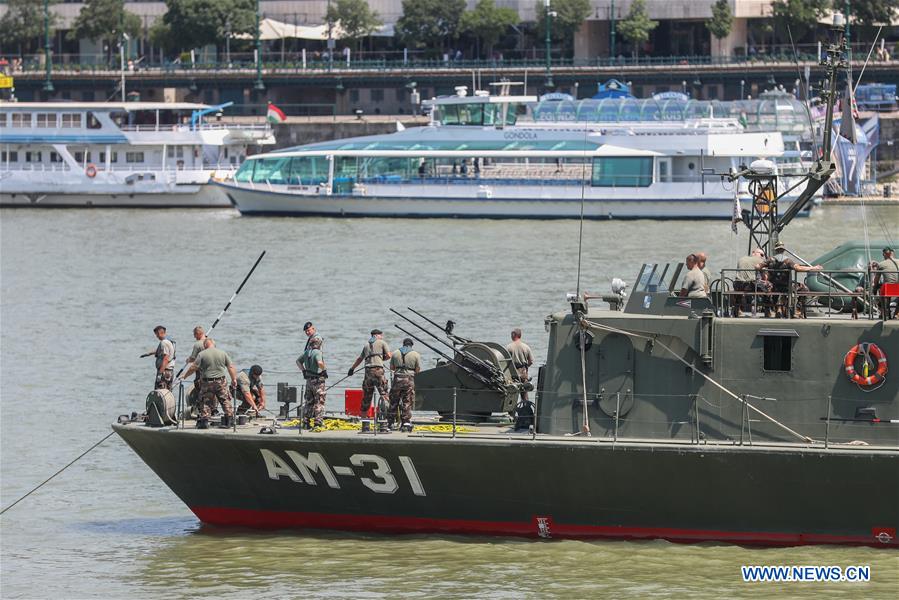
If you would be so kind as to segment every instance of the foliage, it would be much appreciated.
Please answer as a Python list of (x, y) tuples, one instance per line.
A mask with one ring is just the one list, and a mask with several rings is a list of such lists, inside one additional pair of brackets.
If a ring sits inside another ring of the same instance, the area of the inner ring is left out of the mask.
[(114, 44), (118, 43), (123, 32), (127, 34), (134, 40), (139, 34), (141, 29), (141, 21), (138, 16), (126, 10), (124, 6), (124, 0), (86, 0), (67, 36), (70, 40), (87, 39), (106, 44), (111, 55)]
[(780, 35), (781, 39), (789, 40), (788, 30), (792, 35), (793, 39), (796, 43), (817, 27), (818, 20), (831, 8), (831, 0), (773, 0), (772, 10), (775, 26)]
[(626, 18), (620, 21), (618, 25), (618, 30), (622, 36), (634, 45), (636, 54), (641, 45), (648, 41), (650, 33), (658, 26), (658, 22), (650, 19), (646, 10), (645, 4), (645, 0), (634, 0), (629, 13)]
[(169, 51), (187, 50), (223, 42), (228, 35), (243, 33), (252, 34), (255, 27), (255, 0), (166, 0), (167, 11), (162, 20), (153, 27), (150, 34), (154, 43)]
[(441, 49), (445, 48), (448, 41), (458, 38), (460, 21), (466, 5), (465, 0), (402, 0), (403, 15), (396, 24), (396, 34), (398, 39), (407, 46), (415, 48), (434, 47), (438, 44)]
[[(853, 0), (850, 5), (850, 18), (852, 23), (858, 23), (862, 25), (872, 25), (889, 24), (896, 16), (899, 11), (899, 0)], [(839, 7), (839, 0), (834, 4)]]
[(493, 47), (509, 27), (518, 24), (518, 14), (515, 9), (504, 7), (497, 7), (494, 0), (478, 0), (474, 9), (463, 13), (460, 24), (460, 30), (478, 39), (480, 47), (484, 48), (488, 56), (492, 53)]
[[(22, 53), (41, 48), (44, 35), (44, 13), (42, 0), (7, 0), (7, 11), (0, 20), (0, 47), (7, 51), (14, 48)], [(55, 14), (50, 11), (50, 22), (51, 34), (57, 19)]]
[[(561, 41), (568, 50), (572, 47), (575, 34), (592, 11), (590, 0), (552, 0), (549, 11), (555, 13), (551, 23), (551, 38), (555, 41)], [(537, 0), (536, 7), (536, 34), (538, 40), (545, 40), (546, 14), (547, 9), (544, 0)]]
[(344, 33), (343, 38), (360, 43), (361, 39), (377, 31), (383, 24), (377, 12), (372, 10), (365, 0), (338, 0), (330, 4), (325, 17), (329, 23), (340, 22), (340, 26)]
[(712, 17), (706, 23), (707, 28), (713, 36), (719, 40), (727, 37), (731, 32), (733, 21), (733, 17), (728, 0), (716, 0), (712, 7)]

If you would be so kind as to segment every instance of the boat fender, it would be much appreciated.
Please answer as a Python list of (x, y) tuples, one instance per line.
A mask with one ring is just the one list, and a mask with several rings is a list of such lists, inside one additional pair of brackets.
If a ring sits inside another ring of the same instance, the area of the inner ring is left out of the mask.
[(88, 164), (85, 170), (86, 177), (93, 178), (95, 177), (97, 173), (97, 169), (95, 165), (93, 164)]
[(147, 422), (150, 427), (159, 427), (175, 425), (177, 421), (175, 416), (176, 404), (174, 396), (170, 390), (166, 389), (155, 389), (148, 394), (146, 401)]
[[(845, 371), (849, 379), (860, 387), (865, 388), (881, 384), (885, 380), (885, 376), (888, 371), (888, 361), (884, 352), (875, 343), (860, 343), (852, 347), (846, 355), (843, 362)], [(855, 366), (855, 362), (859, 354), (867, 355), (863, 369), (863, 373), (857, 373)], [(873, 374), (868, 374), (868, 356), (876, 363), (877, 367)]]

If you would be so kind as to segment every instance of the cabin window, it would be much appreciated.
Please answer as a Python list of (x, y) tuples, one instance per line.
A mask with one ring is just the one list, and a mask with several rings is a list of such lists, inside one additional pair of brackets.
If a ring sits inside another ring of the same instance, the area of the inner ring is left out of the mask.
[(87, 129), (100, 129), (102, 126), (100, 122), (97, 118), (92, 112), (87, 112)]
[(126, 163), (144, 163), (144, 152), (126, 152)]
[[(106, 160), (106, 152), (99, 152), (99, 162), (105, 164)], [(111, 151), (110, 156), (111, 157), (110, 162), (117, 162), (117, 152), (112, 152)]]
[(32, 152), (28, 150), (25, 154), (25, 162), (34, 162), (38, 163), (42, 162), (42, 152), (40, 151)]
[(53, 163), (62, 163), (63, 161), (62, 157), (56, 152), (51, 150), (50, 155), (50, 162)]
[(653, 159), (649, 157), (600, 157), (593, 160), (593, 170), (592, 185), (596, 187), (646, 187), (652, 184)]
[(31, 127), (31, 113), (12, 113), (12, 127), (29, 128)]
[(791, 371), (792, 353), (792, 337), (781, 335), (767, 335), (763, 337), (763, 362), (765, 371), (773, 371), (786, 372)]
[(249, 160), (244, 162), (238, 170), (234, 177), (235, 181), (240, 182), (250, 182), (253, 178), (253, 176), (256, 160)]
[(183, 158), (184, 154), (183, 146), (169, 146), (167, 149), (167, 154), (168, 158)]
[(18, 162), (18, 155), (17, 151), (11, 151), (9, 152), (3, 151), (0, 157), (0, 161), (4, 162)]
[(36, 126), (40, 128), (55, 128), (57, 125), (57, 115), (54, 113), (38, 113), (36, 116)]
[(253, 182), (258, 183), (282, 184), (287, 183), (288, 174), (291, 158), (273, 158), (261, 159), (254, 161), (255, 167), (253, 174)]
[(64, 113), (61, 115), (62, 121), (62, 128), (81, 128), (81, 115), (77, 113)]

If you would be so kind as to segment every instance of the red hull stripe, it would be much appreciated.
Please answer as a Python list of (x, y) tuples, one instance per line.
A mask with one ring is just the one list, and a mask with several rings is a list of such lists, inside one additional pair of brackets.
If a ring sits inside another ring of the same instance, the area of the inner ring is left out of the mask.
[[(531, 522), (509, 521), (488, 521), (461, 519), (442, 519), (415, 517), (381, 516), (276, 511), (194, 506), (190, 508), (202, 522), (214, 525), (274, 529), (299, 528), (344, 530), (348, 531), (390, 533), (440, 533), (540, 537), (537, 516)], [(543, 532), (545, 537), (562, 538), (655, 539), (664, 539), (675, 542), (692, 542), (715, 541), (742, 544), (785, 546), (813, 544), (832, 544), (865, 545), (881, 547), (897, 547), (896, 535), (879, 541), (874, 535), (839, 535), (807, 533), (749, 532), (648, 527), (625, 527), (563, 524), (549, 520), (549, 530)]]

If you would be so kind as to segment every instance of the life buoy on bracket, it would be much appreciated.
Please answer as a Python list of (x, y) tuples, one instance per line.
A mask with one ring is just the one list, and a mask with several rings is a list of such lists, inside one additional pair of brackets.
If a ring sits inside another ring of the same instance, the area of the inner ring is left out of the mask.
[(93, 164), (88, 164), (85, 170), (86, 177), (93, 178), (95, 177), (97, 173), (97, 169), (95, 165)]
[[(875, 343), (860, 343), (852, 347), (846, 355), (843, 363), (845, 371), (849, 379), (860, 387), (865, 388), (878, 385), (883, 382), (888, 371), (888, 361), (884, 352)], [(864, 374), (858, 373), (855, 367), (855, 362), (859, 354), (866, 354), (865, 361)], [(868, 375), (868, 356), (876, 363), (876, 368), (873, 374)]]

